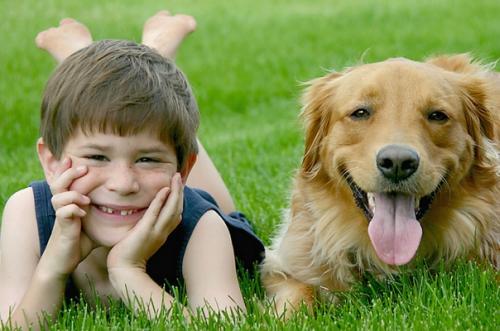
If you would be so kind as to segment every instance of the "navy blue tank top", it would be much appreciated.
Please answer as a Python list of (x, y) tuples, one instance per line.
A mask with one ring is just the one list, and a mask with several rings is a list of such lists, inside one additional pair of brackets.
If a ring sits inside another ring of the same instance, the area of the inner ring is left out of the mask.
[[(264, 254), (264, 247), (261, 241), (254, 233), (252, 227), (244, 215), (239, 212), (234, 212), (227, 215), (220, 210), (215, 201), (206, 191), (184, 187), (184, 204), (181, 223), (177, 227), (169, 236), (167, 240), (147, 262), (147, 273), (159, 286), (183, 285), (182, 264), (184, 255), (187, 245), (192, 233), (200, 218), (209, 210), (216, 211), (224, 221), (229, 230), (236, 259), (238, 263), (250, 272), (254, 271), (254, 265), (262, 261)], [(34, 194), (35, 206), (40, 246), (40, 255), (44, 252), (51, 234), (55, 220), (55, 212), (51, 203), (52, 194), (46, 181), (38, 181), (30, 184)], [(67, 290), (66, 295), (72, 297), (76, 295), (74, 286), (70, 280)]]

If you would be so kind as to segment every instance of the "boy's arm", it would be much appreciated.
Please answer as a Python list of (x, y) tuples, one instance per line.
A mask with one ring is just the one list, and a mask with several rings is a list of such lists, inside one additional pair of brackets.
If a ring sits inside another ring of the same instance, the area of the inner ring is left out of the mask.
[[(218, 311), (223, 310), (245, 311), (245, 307), (238, 282), (232, 244), (229, 232), (224, 222), (216, 212), (208, 211), (200, 220), (195, 228), (187, 247), (183, 262), (183, 273), (186, 283), (189, 305), (193, 311), (200, 307), (206, 313), (210, 310)], [(141, 310), (145, 308), (149, 316), (153, 318), (163, 309), (168, 310), (175, 300), (151, 279), (142, 268), (122, 267), (110, 269), (110, 278), (113, 285), (125, 302), (134, 310)], [(185, 309), (183, 314), (188, 315)]]
[(110, 251), (107, 258), (107, 265), (110, 282), (121, 298), (132, 310), (137, 311), (145, 310), (150, 318), (154, 318), (162, 309), (171, 307), (174, 299), (152, 280), (146, 272), (146, 262), (164, 243), (179, 223), (183, 205), (183, 187), (180, 175), (176, 174), (172, 179), (170, 187), (161, 189), (151, 203), (142, 219), (137, 223), (127, 236), (114, 246)]
[(90, 199), (77, 192), (67, 190), (74, 180), (86, 174), (87, 169), (71, 168), (70, 162), (66, 162), (59, 170), (51, 188), (53, 194), (52, 203), (56, 213), (56, 220), (44, 254), (40, 257), (40, 251), (33, 191), (29, 188), (18, 192), (9, 199), (4, 210), (0, 243), (0, 249), (2, 256), (0, 260), (0, 307), (1, 321), (9, 325), (29, 328), (31, 324), (37, 330), (40, 326), (39, 319), (46, 317), (53, 318), (59, 310), (62, 303), (67, 278), (74, 270), (80, 261), (87, 256), (94, 246), (81, 230), (81, 219), (86, 213), (81, 207), (89, 204)]
[[(159, 192), (151, 204), (143, 218), (134, 228), (129, 235), (112, 248), (108, 255), (108, 270), (111, 283), (122, 299), (134, 311), (145, 309), (150, 317), (154, 317), (163, 309), (168, 310), (172, 306), (174, 299), (151, 279), (146, 272), (146, 262), (166, 240), (168, 236), (178, 224), (182, 206), (182, 186), (178, 175), (171, 184), (170, 195), (164, 188)], [(193, 232), (187, 247), (183, 262), (183, 274), (186, 281), (189, 302), (192, 308), (203, 308), (217, 310), (237, 310), (246, 311), (243, 301), (237, 278), (232, 244), (229, 232), (224, 222), (216, 212), (210, 211), (203, 215)]]
[(9, 199), (4, 209), (0, 239), (0, 314), (1, 320), (5, 325), (20, 326), (27, 328), (32, 322), (35, 329), (39, 327), (38, 319), (39, 313), (43, 310), (50, 314), (59, 308), (64, 290), (64, 280), (50, 280), (47, 276), (36, 270), (40, 257), (40, 251), (32, 189), (28, 188), (18, 192)]
[(183, 262), (183, 275), (185, 280), (189, 304), (192, 309), (200, 308), (206, 313), (208, 309), (245, 312), (246, 310), (239, 285), (237, 276), (233, 246), (228, 228), (219, 215), (214, 211), (209, 211), (203, 215), (194, 230), (187, 247)]
[[(115, 289), (118, 293), (125, 304), (132, 310), (136, 312), (140, 312), (145, 311), (148, 316), (152, 319), (158, 316), (162, 310), (167, 311), (171, 308), (174, 303), (175, 299), (152, 280), (150, 276), (142, 268), (115, 268), (110, 274), (110, 279)], [(184, 314), (187, 318), (190, 314), (183, 308)]]

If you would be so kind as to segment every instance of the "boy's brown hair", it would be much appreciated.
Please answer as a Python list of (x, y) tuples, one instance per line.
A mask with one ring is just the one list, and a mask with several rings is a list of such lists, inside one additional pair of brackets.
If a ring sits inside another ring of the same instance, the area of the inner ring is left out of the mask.
[(73, 54), (60, 64), (47, 83), (41, 107), (41, 135), (53, 155), (59, 159), (68, 140), (80, 129), (85, 134), (98, 132), (117, 134), (121, 136), (131, 135), (146, 131), (157, 135), (160, 140), (175, 147), (180, 171), (183, 167), (189, 155), (197, 152), (196, 132), (199, 124), (199, 114), (197, 105), (187, 80), (183, 74), (172, 61), (163, 57), (148, 47), (127, 41), (104, 40), (95, 43)]

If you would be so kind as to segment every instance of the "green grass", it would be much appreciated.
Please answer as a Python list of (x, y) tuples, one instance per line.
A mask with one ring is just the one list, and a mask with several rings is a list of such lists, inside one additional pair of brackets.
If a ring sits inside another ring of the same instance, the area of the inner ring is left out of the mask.
[[(34, 149), (38, 131), (38, 111), (44, 83), (55, 65), (50, 57), (35, 48), (33, 40), (37, 32), (55, 24), (64, 16), (73, 16), (86, 23), (96, 39), (113, 38), (140, 40), (142, 22), (154, 12), (166, 7), (176, 12), (187, 12), (197, 17), (198, 29), (184, 44), (178, 56), (178, 63), (188, 76), (196, 94), (202, 115), (200, 137), (219, 168), (240, 209), (250, 216), (259, 235), (268, 244), (287, 200), (292, 174), (299, 163), (303, 147), (300, 123), (297, 119), (302, 82), (318, 76), (333, 68), (338, 69), (364, 61), (369, 62), (400, 56), (419, 60), (433, 54), (469, 52), (489, 62), (500, 58), (500, 25), (498, 21), (500, 2), (493, 0), (426, 0), (418, 1), (320, 0), (310, 1), (286, 0), (146, 1), (116, 0), (104, 1), (25, 0), (21, 1), (0, 1), (0, 28), (4, 45), (0, 48), (0, 206), (14, 192), (42, 175)], [(117, 303), (108, 313), (82, 304), (67, 307), (53, 328), (85, 330), (190, 329), (273, 329), (307, 330), (318, 329), (399, 330), (465, 330), (470, 329), (495, 330), (499, 324), (500, 296), (496, 272), (464, 262), (454, 268), (431, 274), (423, 267), (415, 273), (387, 282), (366, 281), (347, 294), (339, 304), (319, 304), (314, 315), (302, 311), (288, 322), (275, 318), (262, 302), (263, 290), (256, 280), (243, 280), (242, 285), (249, 311), (247, 316), (234, 319), (213, 315), (207, 320), (195, 319), (189, 326), (179, 317), (149, 321), (143, 316), (134, 316)]]

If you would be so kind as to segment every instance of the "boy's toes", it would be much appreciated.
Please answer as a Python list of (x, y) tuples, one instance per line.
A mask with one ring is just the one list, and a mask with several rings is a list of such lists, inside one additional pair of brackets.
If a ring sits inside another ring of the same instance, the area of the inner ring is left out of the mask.
[(179, 14), (175, 16), (177, 17), (177, 18), (183, 21), (187, 28), (190, 32), (195, 30), (196, 28), (196, 20), (192, 16), (181, 14)]
[(161, 15), (167, 16), (171, 16), (171, 13), (167, 10), (161, 10), (157, 12), (154, 16)]
[(49, 32), (48, 30), (44, 30), (44, 31), (38, 33), (36, 37), (35, 38), (35, 43), (37, 47), (42, 48), (44, 47), (45, 41)]
[(60, 25), (70, 24), (71, 23), (75, 23), (76, 21), (75, 19), (71, 18), (64, 18), (60, 21)]

